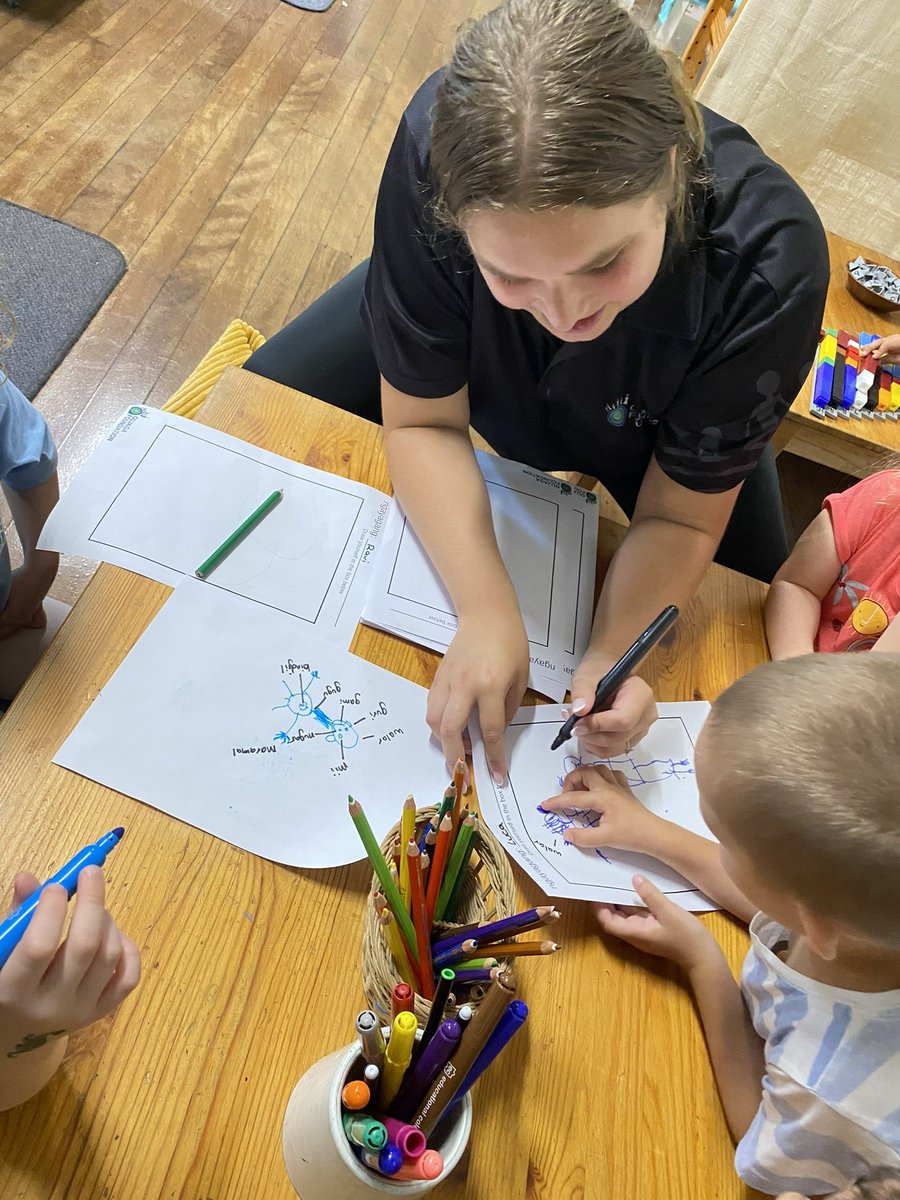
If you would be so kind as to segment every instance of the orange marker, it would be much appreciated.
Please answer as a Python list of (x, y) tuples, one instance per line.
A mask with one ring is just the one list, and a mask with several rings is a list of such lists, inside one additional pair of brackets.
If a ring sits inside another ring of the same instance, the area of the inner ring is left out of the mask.
[(370, 1089), (366, 1081), (355, 1080), (347, 1083), (344, 1087), (341, 1094), (343, 1106), (347, 1109), (354, 1111), (365, 1109), (369, 1105), (371, 1097)]
[(426, 1150), (424, 1154), (414, 1160), (406, 1160), (401, 1168), (390, 1177), (396, 1180), (433, 1180), (439, 1178), (444, 1168), (444, 1163), (442, 1157), (436, 1150)]

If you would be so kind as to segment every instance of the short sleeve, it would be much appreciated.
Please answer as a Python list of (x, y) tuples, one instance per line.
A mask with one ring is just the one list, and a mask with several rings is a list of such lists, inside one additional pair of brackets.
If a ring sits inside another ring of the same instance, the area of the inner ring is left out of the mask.
[(56, 450), (46, 422), (41, 414), (7, 378), (0, 386), (0, 481), (17, 491), (27, 490), (43, 483), (55, 472), (57, 463)]
[(814, 360), (829, 278), (827, 252), (823, 237), (818, 251), (806, 259), (808, 274), (783, 300), (765, 279), (752, 272), (736, 294), (724, 299), (720, 318), (712, 324), (659, 427), (655, 455), (662, 470), (677, 483), (699, 492), (720, 493), (738, 486), (750, 473), (801, 388)]
[(386, 164), (376, 203), (373, 250), (368, 271), (361, 314), (369, 332), (379, 370), (387, 381), (404, 394), (432, 398), (447, 396), (459, 391), (468, 381), (470, 313), (465, 291), (471, 292), (471, 259), (465, 267), (457, 238), (436, 229), (430, 210), (433, 194), (427, 156), (419, 147), (428, 137), (422, 126), (427, 118), (420, 116), (417, 140), (407, 113), (401, 122)]
[(865, 544), (869, 539), (877, 536), (883, 523), (888, 520), (897, 525), (897, 509), (900, 505), (900, 470), (885, 470), (870, 476), (843, 492), (831, 494), (824, 499), (823, 506), (830, 514), (838, 557), (842, 563), (848, 562)]

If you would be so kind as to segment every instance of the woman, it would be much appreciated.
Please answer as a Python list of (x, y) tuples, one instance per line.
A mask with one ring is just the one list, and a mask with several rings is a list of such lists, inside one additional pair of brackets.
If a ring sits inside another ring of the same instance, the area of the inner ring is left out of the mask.
[[(477, 708), (493, 771), (504, 775), (503, 729), (520, 701), (527, 674), (528, 646), (513, 588), (497, 552), (486, 494), (468, 436), (470, 422), (500, 454), (546, 470), (576, 469), (600, 478), (632, 520), (603, 584), (591, 644), (572, 681), (573, 707), (587, 711), (598, 679), (665, 604), (687, 602), (713, 558), (770, 579), (787, 550), (769, 439), (802, 384), (814, 355), (829, 274), (822, 226), (804, 195), (740, 128), (696, 107), (679, 74), (617, 0), (508, 0), (462, 30), (449, 66), (422, 86), (403, 117), (382, 178), (362, 313), (376, 361), (361, 342), (352, 306), (364, 273), (359, 269), (250, 359), (249, 368), (376, 419), (375, 386), (379, 376), (386, 451), (395, 490), (458, 608), (459, 628), (429, 693), (428, 720), (453, 762), (470, 712)], [(609, 711), (579, 723), (590, 750), (610, 754), (643, 735), (655, 715), (650, 691), (636, 677), (622, 686)]]

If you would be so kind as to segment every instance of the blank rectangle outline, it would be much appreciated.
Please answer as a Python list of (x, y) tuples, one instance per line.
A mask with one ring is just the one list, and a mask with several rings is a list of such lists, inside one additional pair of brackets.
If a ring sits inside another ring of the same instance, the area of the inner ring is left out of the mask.
[[(533, 840), (528, 830), (514, 786), (511, 773), (507, 773), (507, 780), (515, 805), (521, 826), (534, 851), (545, 865), (549, 867), (569, 884), (579, 887), (600, 888), (621, 892), (633, 897), (633, 888), (601, 883), (593, 884), (585, 884), (570, 879), (559, 867), (558, 861), (549, 859)], [(507, 728), (531, 727), (551, 724), (557, 732), (561, 724), (557, 717), (549, 717), (543, 720), (513, 720)], [(663, 716), (656, 719), (660, 721), (678, 721), (682, 726), (685, 734), (692, 748), (695, 744), (681, 716)], [(700, 890), (694, 887), (680, 889), (674, 888), (664, 893), (668, 895), (678, 895), (698, 894)]]
[[(117, 501), (122, 495), (145, 460), (155, 448), (166, 431), (201, 441), (223, 451), (252, 461), (258, 466), (293, 479), (301, 479), (311, 485), (352, 497), (357, 503), (357, 510), (349, 532), (318, 606), (315, 617), (311, 619), (295, 612), (253, 597), (243, 597), (263, 606), (315, 625), (318, 621), (342, 560), (349, 545), (363, 507), (363, 500), (342, 489), (292, 473), (284, 469), (260, 462), (252, 456), (231, 447), (223, 447), (210, 440), (190, 431), (163, 424), (137, 462), (128, 477), (112, 498), (88, 537), (88, 543), (117, 550), (185, 576), (189, 575), (175, 567), (111, 542), (104, 541), (95, 535)], [(211, 581), (206, 581), (235, 596), (244, 594)], [(352, 580), (347, 589), (348, 595), (352, 584)], [(346, 595), (340, 609), (346, 601)]]
[[(560, 506), (558, 502), (494, 481), (485, 481), (486, 486), (496, 486), (551, 505), (556, 509), (550, 588), (550, 598), (546, 620), (546, 640), (529, 639), (530, 644), (548, 648), (552, 614), (557, 552), (559, 537)], [(458, 615), (449, 610), (426, 604), (414, 598), (403, 595), (393, 590), (393, 581), (401, 548), (408, 525), (408, 517), (404, 514), (402, 527), (386, 593), (395, 598), (419, 605), (455, 619)], [(571, 653), (574, 653), (575, 629), (578, 620), (577, 597), (576, 592), (576, 606)], [(580, 583), (583, 549), (579, 549), (578, 583)], [(583, 525), (581, 546), (583, 546)]]

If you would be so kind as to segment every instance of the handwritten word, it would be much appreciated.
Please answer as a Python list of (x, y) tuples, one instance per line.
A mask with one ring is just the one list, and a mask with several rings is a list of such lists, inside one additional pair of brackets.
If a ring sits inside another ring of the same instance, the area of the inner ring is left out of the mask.
[(403, 734), (403, 729), (398, 727), (379, 736), (377, 745), (393, 740), (394, 738)]

